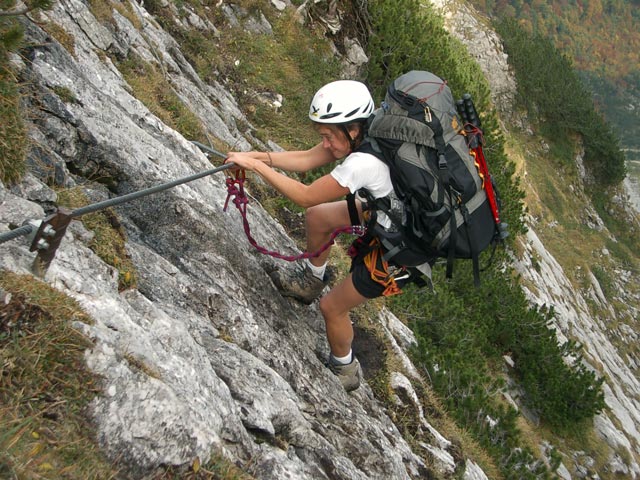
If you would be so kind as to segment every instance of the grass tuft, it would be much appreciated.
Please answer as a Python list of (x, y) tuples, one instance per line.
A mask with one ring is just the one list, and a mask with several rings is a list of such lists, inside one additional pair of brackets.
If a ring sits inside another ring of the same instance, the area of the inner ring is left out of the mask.
[(144, 103), (146, 107), (164, 123), (177, 131), (186, 138), (194, 140), (203, 140), (207, 137), (201, 121), (181, 100), (161, 70), (139, 58), (132, 53), (127, 60), (119, 62), (118, 66), (124, 77), (131, 88), (134, 96)]
[[(90, 248), (106, 263), (117, 269), (119, 273), (119, 290), (122, 291), (131, 288), (135, 288), (137, 283), (135, 268), (126, 250), (126, 235), (113, 209), (108, 208), (101, 211), (85, 215), (81, 217), (82, 222), (88, 230), (92, 231), (95, 235), (90, 244)], [(59, 205), (75, 209), (88, 205), (89, 201), (85, 194), (78, 188), (57, 191)]]
[(25, 159), (28, 143), (26, 131), (20, 106), (20, 98), (16, 80), (10, 70), (4, 65), (5, 55), (0, 51), (0, 180), (6, 184), (14, 184), (20, 181), (25, 172)]
[(84, 413), (88, 404), (100, 389), (100, 379), (88, 371), (84, 364), (84, 351), (93, 344), (70, 325), (73, 321), (92, 322), (75, 301), (31, 276), (23, 276), (0, 271), (0, 287), (5, 290), (4, 302), (0, 302), (0, 475), (4, 478), (113, 478), (113, 470), (102, 457), (93, 439), (92, 430)]

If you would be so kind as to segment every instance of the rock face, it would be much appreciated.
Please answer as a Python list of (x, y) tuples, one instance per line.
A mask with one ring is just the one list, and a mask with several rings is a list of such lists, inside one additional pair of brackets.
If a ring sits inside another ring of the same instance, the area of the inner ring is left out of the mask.
[[(118, 273), (87, 248), (92, 236), (79, 222), (72, 222), (46, 275), (46, 281), (79, 301), (96, 323), (74, 325), (94, 341), (95, 347), (85, 353), (88, 367), (104, 378), (104, 390), (90, 406), (100, 443), (109, 456), (124, 463), (133, 477), (141, 477), (160, 465), (190, 465), (196, 457), (205, 462), (216, 451), (238, 464), (250, 461), (250, 473), (260, 479), (404, 479), (430, 476), (433, 468), (449, 476), (457, 468), (463, 472), (466, 459), (454, 460), (449, 444), (423, 417), (418, 429), (426, 430), (423, 451), (413, 452), (367, 385), (348, 395), (323, 363), (328, 354), (323, 321), (316, 306), (304, 306), (282, 298), (265, 272), (265, 261), (247, 242), (240, 218), (234, 210), (222, 211), (227, 194), (224, 174), (216, 174), (115, 208), (128, 237), (127, 250), (138, 272), (138, 289), (118, 292)], [(0, 232), (21, 225), (25, 219), (42, 219), (55, 202), (57, 194), (45, 184), (80, 186), (95, 201), (162, 183), (212, 168), (201, 151), (158, 119), (131, 92), (120, 72), (103, 52), (135, 53), (153, 63), (160, 59), (175, 92), (203, 122), (210, 134), (241, 150), (260, 143), (239, 133), (236, 121), (248, 123), (229, 94), (218, 85), (203, 85), (172, 39), (136, 4), (133, 9), (143, 30), (135, 29), (130, 20), (114, 12), (115, 21), (108, 29), (96, 21), (86, 3), (79, 0), (58, 1), (45, 20), (57, 24), (74, 39), (71, 53), (32, 22), (24, 25), (31, 44), (26, 60), (15, 59), (20, 77), (30, 88), (25, 101), (39, 104), (29, 126), (34, 145), (29, 158), (33, 171), (20, 186), (0, 189)], [(285, 232), (255, 201), (247, 209), (255, 241), (267, 248), (291, 254), (299, 251)], [(0, 251), (1, 267), (28, 274), (34, 256), (25, 237), (5, 242)], [(394, 343), (413, 341), (411, 332), (387, 311), (379, 318)], [(470, 462), (468, 478), (482, 478), (481, 470)], [(400, 381), (397, 388), (410, 389), (411, 385)], [(191, 14), (189, 22), (205, 27)]]
[(511, 115), (516, 86), (515, 79), (509, 70), (506, 53), (504, 51), (501, 40), (496, 33), (487, 26), (488, 20), (481, 15), (472, 7), (463, 2), (456, 0), (430, 0), (432, 5), (442, 14), (447, 30), (465, 45), (482, 70), (491, 88), (491, 97), (497, 111), (506, 116)]
[[(132, 478), (143, 476), (160, 465), (184, 465), (218, 452), (236, 463), (250, 462), (252, 475), (261, 479), (377, 479), (444, 478), (487, 479), (485, 473), (433, 427), (414, 395), (421, 378), (405, 352), (415, 341), (411, 331), (385, 309), (376, 318), (401, 366), (390, 377), (397, 399), (416, 411), (416, 430), (424, 441), (411, 448), (366, 384), (348, 395), (323, 364), (328, 354), (323, 321), (316, 305), (306, 306), (281, 298), (264, 269), (290, 265), (258, 255), (246, 240), (242, 224), (235, 210), (221, 211), (228, 194), (222, 172), (115, 208), (128, 238), (127, 248), (138, 274), (138, 288), (119, 292), (117, 273), (88, 248), (92, 235), (78, 222), (72, 222), (45, 277), (48, 282), (79, 301), (95, 322), (74, 325), (94, 341), (95, 347), (86, 353), (87, 366), (104, 378), (104, 392), (93, 401), (91, 411), (101, 445), (108, 455), (125, 463)], [(105, 51), (121, 58), (132, 52), (162, 68), (176, 93), (203, 123), (209, 135), (241, 149), (268, 147), (237, 126), (248, 124), (231, 94), (218, 83), (203, 84), (172, 38), (163, 31), (140, 4), (132, 2), (133, 20), (115, 11), (108, 28), (99, 23), (83, 0), (57, 1), (45, 19), (66, 31), (73, 43), (64, 47), (33, 22), (24, 25), (31, 45), (26, 59), (14, 58), (21, 81), (30, 87), (24, 98), (35, 114), (29, 121), (31, 172), (19, 186), (0, 188), (0, 233), (20, 225), (26, 219), (42, 219), (56, 203), (56, 193), (46, 185), (79, 186), (93, 202), (155, 185), (212, 168), (201, 151), (155, 116), (132, 93), (124, 78)], [(612, 447), (611, 470), (637, 478), (639, 465), (621, 460), (638, 454), (637, 380), (633, 372), (640, 360), (620, 357), (604, 335), (606, 319), (589, 319), (585, 301), (607, 302), (594, 280), (585, 298), (574, 290), (531, 230), (526, 253), (515, 265), (539, 287), (530, 293), (533, 302), (558, 304), (563, 313), (558, 333), (577, 336), (587, 344), (593, 363), (602, 363), (611, 380), (605, 393), (612, 412), (597, 417), (596, 426)], [(477, 47), (478, 59), (487, 73), (498, 106), (507, 106), (514, 88), (496, 37), (479, 26), (459, 34)], [(260, 246), (290, 254), (298, 253), (296, 245), (256, 201), (247, 208), (253, 235)], [(28, 274), (34, 256), (25, 237), (0, 245), (0, 267)], [(262, 14), (248, 21), (239, 6), (218, 2), (223, 14), (260, 34), (269, 34), (270, 26)], [(216, 30), (192, 11), (186, 21), (195, 28)], [(355, 44), (345, 68), (358, 68), (364, 60)], [(529, 263), (532, 255), (543, 258), (538, 274)], [(266, 8), (294, 8), (289, 2), (273, 1)], [(456, 30), (456, 16), (449, 16), (450, 28)], [(635, 277), (621, 273), (621, 278), (630, 283)], [(619, 333), (636, 338), (633, 330)]]

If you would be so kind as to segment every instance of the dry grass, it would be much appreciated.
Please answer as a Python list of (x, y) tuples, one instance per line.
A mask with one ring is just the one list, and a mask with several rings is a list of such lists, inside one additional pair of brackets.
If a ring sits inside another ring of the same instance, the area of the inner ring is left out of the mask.
[[(525, 434), (530, 436), (532, 444), (535, 441), (540, 446), (544, 441), (549, 442), (564, 452), (582, 452), (583, 457), (588, 457), (595, 462), (589, 469), (597, 473), (602, 480), (613, 480), (621, 478), (619, 475), (611, 471), (607, 468), (613, 451), (600, 437), (592, 428), (584, 428), (580, 436), (559, 436), (553, 431), (543, 427), (538, 427), (534, 430), (525, 430)], [(579, 457), (571, 458), (564, 456), (560, 459), (569, 470), (573, 467), (574, 463), (581, 464)], [(621, 457), (630, 460), (628, 450), (621, 448), (619, 453)]]
[(5, 57), (4, 52), (0, 51), (0, 181), (6, 184), (17, 183), (25, 173), (25, 158), (28, 142), (22, 112), (20, 108), (20, 99), (15, 77), (11, 71), (4, 65)]
[(0, 286), (12, 296), (0, 305), (0, 451), (0, 478), (112, 478), (116, 472), (103, 458), (92, 438), (92, 430), (84, 414), (87, 405), (99, 390), (99, 378), (87, 371), (84, 365), (84, 351), (93, 344), (71, 327), (73, 321), (91, 322), (87, 316), (73, 300), (32, 277), (4, 272), (0, 274)]
[(61, 26), (52, 22), (47, 22), (42, 24), (42, 28), (50, 35), (62, 45), (74, 58), (76, 54), (75, 49), (75, 39), (72, 34), (69, 33)]
[(606, 232), (594, 230), (585, 224), (587, 214), (584, 206), (591, 202), (580, 189), (581, 181), (575, 168), (560, 164), (544, 151), (536, 139), (525, 135), (513, 134), (507, 151), (511, 158), (515, 158), (522, 179), (522, 186), (526, 193), (525, 202), (528, 212), (534, 220), (533, 227), (547, 249), (562, 265), (566, 275), (573, 281), (574, 287), (579, 288), (584, 284), (579, 271), (587, 271), (594, 262), (594, 253), (602, 250), (607, 240)]
[(132, 90), (133, 95), (139, 100), (155, 115), (165, 124), (177, 131), (189, 140), (197, 140), (206, 143), (207, 136), (201, 122), (195, 114), (189, 110), (188, 106), (184, 104), (167, 79), (161, 67), (152, 65), (137, 57), (132, 52), (128, 59), (118, 63), (118, 67)]
[(91, 11), (99, 22), (103, 24), (110, 24), (115, 25), (115, 22), (113, 18), (113, 10), (117, 10), (118, 13), (129, 20), (134, 27), (139, 30), (142, 28), (142, 23), (134, 10), (135, 7), (129, 2), (110, 1), (98, 0), (91, 0), (90, 2)]
[[(119, 291), (136, 287), (136, 270), (126, 250), (126, 236), (113, 209), (108, 209), (85, 215), (80, 218), (86, 228), (96, 234), (90, 244), (90, 248), (106, 263), (117, 269), (119, 273)], [(89, 200), (79, 187), (58, 191), (58, 205), (74, 209), (89, 205)]]
[(221, 456), (214, 454), (205, 465), (201, 463), (200, 459), (196, 458), (189, 466), (177, 468), (169, 467), (160, 472), (147, 477), (150, 480), (253, 480), (255, 478)]

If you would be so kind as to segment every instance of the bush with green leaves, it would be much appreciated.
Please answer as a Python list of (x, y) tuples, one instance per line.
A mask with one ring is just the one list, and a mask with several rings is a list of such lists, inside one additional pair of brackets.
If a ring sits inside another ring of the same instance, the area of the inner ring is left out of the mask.
[(387, 87), (397, 76), (412, 70), (428, 70), (446, 80), (455, 98), (461, 98), (464, 93), (471, 94), (481, 119), (485, 140), (485, 152), (491, 173), (496, 181), (502, 202), (505, 222), (510, 225), (511, 239), (525, 230), (522, 218), (524, 195), (520, 187), (519, 180), (515, 175), (515, 165), (507, 157), (504, 150), (504, 142), (499, 125), (497, 115), (491, 106), (489, 85), (479, 66), (461, 43), (445, 30), (442, 18), (430, 4), (416, 0), (400, 0), (393, 2), (378, 0), (368, 0), (368, 21), (372, 32), (361, 40), (366, 43), (369, 60), (366, 81), (374, 93), (375, 100), (381, 100)]
[[(553, 312), (531, 308), (512, 272), (503, 267), (508, 261), (504, 251), (499, 251), (491, 267), (483, 273), (481, 288), (473, 289), (472, 270), (468, 262), (457, 262), (453, 281), (446, 281), (441, 268), (435, 268), (436, 294), (410, 288), (390, 302), (391, 309), (409, 322), (419, 342), (412, 355), (424, 369), (435, 389), (462, 427), (469, 430), (496, 460), (506, 478), (552, 478), (552, 471), (533, 452), (527, 449), (516, 424), (517, 412), (502, 400), (506, 376), (502, 371), (503, 355), (510, 354), (517, 365), (511, 375), (525, 392), (525, 405), (540, 416), (547, 426), (578, 430), (584, 421), (605, 408), (600, 381), (580, 362), (579, 349), (575, 344), (560, 345), (550, 324)], [(441, 18), (429, 7), (416, 0), (400, 0), (396, 2), (369, 0), (369, 22), (372, 32), (366, 44), (370, 60), (367, 81), (378, 97), (382, 96), (388, 84), (399, 75), (414, 69), (428, 70), (446, 79), (457, 99), (464, 93), (471, 93), (481, 116), (485, 138), (485, 152), (502, 200), (502, 217), (509, 225), (512, 240), (525, 230), (523, 219), (523, 193), (512, 162), (507, 157), (497, 115), (490, 105), (489, 89), (483, 74), (464, 48), (444, 30)], [(480, 260), (486, 261), (490, 253), (484, 252)], [(571, 363), (564, 360), (574, 357), (579, 359)], [(572, 388), (563, 388), (569, 382)]]
[[(506, 351), (524, 356), (533, 343), (533, 350), (548, 356), (544, 361), (533, 363), (545, 364), (551, 357), (564, 365), (563, 359), (571, 353), (565, 348), (559, 346), (552, 330), (547, 327), (552, 318), (530, 307), (520, 288), (508, 272), (500, 270), (489, 270), (480, 289), (470, 288), (469, 268), (465, 265), (460, 270), (460, 280), (445, 282), (439, 294), (426, 299), (422, 296), (406, 295), (398, 302), (416, 302), (415, 308), (436, 309), (423, 316), (430, 338), (436, 348), (427, 349), (435, 355), (443, 355), (437, 361), (469, 365), (473, 372), (468, 374), (463, 370), (454, 374), (449, 369), (447, 384), (442, 386), (446, 394), (460, 399), (458, 388), (465, 389), (466, 377), (485, 378), (481, 366), (485, 357), (499, 358)], [(373, 89), (383, 88), (398, 75), (413, 69), (427, 69), (445, 78), (454, 93), (471, 92), (480, 112), (486, 141), (485, 152), (502, 197), (504, 214), (515, 236), (525, 230), (522, 222), (523, 196), (518, 180), (514, 176), (514, 167), (505, 154), (497, 116), (490, 108), (489, 89), (484, 76), (476, 63), (460, 45), (443, 27), (441, 18), (431, 7), (416, 0), (400, 0), (396, 2), (368, 0), (369, 18), (373, 32), (367, 44), (370, 58), (368, 81)], [(598, 391), (599, 382), (585, 374), (577, 364), (568, 373), (576, 376), (580, 389)], [(588, 416), (602, 407), (597, 397), (586, 396), (592, 400), (578, 409)], [(523, 378), (531, 373), (525, 364), (520, 367)], [(569, 410), (558, 413), (576, 420), (581, 415), (571, 415)], [(567, 374), (566, 370), (557, 364), (558, 376)], [(550, 103), (544, 107), (553, 112), (559, 110), (557, 104), (553, 110)], [(452, 375), (460, 375), (460, 382), (451, 381)], [(586, 105), (580, 105), (585, 116), (589, 111)], [(544, 410), (543, 405), (534, 404), (535, 409)], [(549, 394), (552, 382), (544, 387)], [(416, 323), (417, 333), (422, 326)], [(500, 259), (493, 264), (501, 265)], [(562, 83), (562, 77), (555, 80)]]
[(430, 3), (417, 0), (398, 0), (391, 2), (380, 0), (368, 0), (369, 20), (372, 32), (362, 39), (369, 57), (367, 81), (378, 98), (383, 96), (389, 83), (402, 74), (412, 70), (427, 70), (446, 80), (454, 95), (458, 98), (464, 93), (471, 93), (479, 110), (487, 110), (489, 103), (489, 86), (478, 64), (472, 60), (465, 47), (445, 30), (442, 18)]
[[(436, 290), (432, 293), (409, 289), (406, 294), (393, 298), (391, 309), (409, 322), (419, 343), (412, 353), (415, 360), (424, 369), (435, 389), (459, 422), (475, 434), (480, 442), (499, 459), (508, 478), (508, 459), (513, 457), (515, 449), (519, 449), (519, 436), (511, 410), (504, 407), (501, 394), (504, 390), (503, 355), (510, 355), (516, 365), (510, 375), (524, 391), (524, 404), (539, 416), (544, 424), (568, 433), (578, 431), (584, 426), (583, 421), (591, 418), (605, 407), (601, 380), (583, 364), (579, 346), (572, 342), (560, 345), (552, 325), (554, 310), (530, 306), (514, 274), (495, 267), (483, 271), (481, 287), (474, 289), (469, 262), (457, 262), (452, 281), (445, 280), (441, 267), (434, 270)], [(532, 456), (527, 460), (540, 467)]]

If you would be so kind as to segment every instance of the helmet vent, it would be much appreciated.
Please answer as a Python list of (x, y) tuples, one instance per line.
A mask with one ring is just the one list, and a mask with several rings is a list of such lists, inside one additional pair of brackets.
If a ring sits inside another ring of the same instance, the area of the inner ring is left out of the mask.
[(349, 118), (356, 114), (360, 109), (359, 107), (344, 115), (345, 118)]

